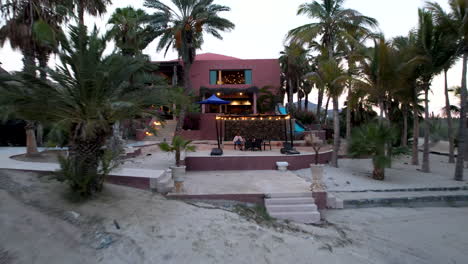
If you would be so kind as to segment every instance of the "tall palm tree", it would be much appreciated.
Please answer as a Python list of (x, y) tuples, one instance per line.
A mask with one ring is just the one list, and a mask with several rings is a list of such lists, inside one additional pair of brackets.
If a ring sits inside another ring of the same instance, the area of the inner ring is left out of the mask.
[[(357, 64), (358, 62), (363, 60), (366, 48), (365, 43), (369, 38), (373, 38), (378, 37), (373, 34), (370, 34), (366, 31), (362, 31), (361, 28), (356, 28), (351, 31), (346, 32), (340, 36), (337, 49), (339, 53), (343, 53), (340, 55), (347, 61), (348, 67), (348, 73), (351, 77), (355, 77), (359, 74)], [(352, 107), (346, 107), (346, 138), (348, 142), (351, 137), (351, 111)], [(349, 105), (352, 99), (353, 91), (353, 82), (350, 81), (348, 84), (348, 88), (347, 103)]]
[(105, 14), (107, 9), (107, 5), (111, 5), (113, 1), (109, 0), (72, 0), (73, 6), (77, 8), (76, 9), (78, 14), (78, 23), (81, 25), (85, 25), (84, 18), (84, 17), (85, 11), (93, 16), (95, 16)]
[(281, 55), (279, 59), (280, 65), (286, 79), (287, 92), (288, 96), (288, 102), (289, 112), (292, 113), (293, 109), (293, 97), (294, 93), (298, 92), (300, 87), (303, 76), (306, 72), (308, 62), (307, 58), (308, 50), (304, 49), (301, 45), (293, 42), (289, 46), (285, 46), (284, 50), (279, 54)]
[[(3, 46), (8, 39), (13, 49), (19, 49), (23, 55), (23, 71), (35, 76), (37, 67), (36, 58), (39, 63), (41, 76), (44, 80), (46, 76), (44, 69), (47, 63), (50, 54), (56, 49), (58, 36), (56, 36), (61, 34), (60, 25), (65, 19), (63, 15), (59, 11), (59, 2), (52, 1), (10, 0), (0, 1), (1, 13), (6, 22), (0, 29), (0, 46)], [(36, 136), (35, 134), (36, 124), (30, 121), (26, 121), (25, 131), (26, 129), (27, 155), (38, 155)], [(39, 135), (39, 141), (43, 138)]]
[(317, 21), (296, 28), (289, 31), (288, 36), (292, 40), (310, 44), (320, 38), (320, 44), (325, 47), (328, 58), (332, 58), (335, 53), (335, 49), (339, 36), (344, 32), (357, 29), (370, 32), (370, 28), (378, 27), (376, 19), (369, 17), (363, 15), (356, 10), (344, 8), (344, 4), (345, 0), (322, 0), (320, 1), (314, 1), (300, 5), (298, 10), (297, 15), (305, 15), (312, 19), (316, 19)]
[(133, 56), (137, 54), (141, 54), (143, 49), (145, 49), (152, 41), (155, 37), (153, 30), (148, 24), (148, 15), (143, 9), (135, 9), (132, 7), (127, 7), (125, 8), (117, 8), (109, 20), (107, 24), (112, 25), (111, 29), (107, 32), (107, 36), (115, 41), (116, 45), (121, 51), (123, 55)]
[(327, 92), (328, 96), (332, 98), (333, 102), (334, 138), (333, 151), (331, 163), (332, 166), (338, 167), (338, 155), (340, 148), (340, 133), (339, 110), (339, 98), (343, 92), (350, 78), (344, 69), (333, 58), (319, 62), (318, 72), (313, 72), (308, 75), (308, 78), (315, 82), (326, 87)]
[(448, 14), (439, 7), (429, 3), (429, 7), (440, 21), (444, 21), (443, 25), (449, 25), (448, 27), (444, 27), (445, 32), (452, 34), (458, 39), (458, 53), (462, 58), (463, 67), (462, 71), (461, 90), (460, 120), (457, 137), (458, 145), (458, 153), (456, 163), (455, 176), (455, 180), (463, 181), (463, 176), (465, 153), (463, 150), (467, 149), (468, 141), (468, 131), (466, 121), (467, 110), (466, 105), (468, 94), (466, 80), (468, 57), (468, 1), (464, 0), (449, 0), (450, 12)]
[[(220, 32), (230, 31), (236, 26), (227, 19), (220, 17), (218, 13), (230, 11), (230, 7), (214, 4), (214, 0), (170, 0), (175, 7), (174, 9), (158, 0), (145, 0), (144, 6), (157, 10), (150, 17), (150, 24), (155, 32), (156, 37), (160, 37), (157, 48), (158, 51), (165, 49), (175, 48), (184, 65), (184, 83), (185, 93), (188, 95), (191, 90), (190, 70), (194, 62), (197, 50), (200, 49), (203, 42), (203, 34), (209, 34), (219, 39), (223, 39)], [(176, 130), (181, 131), (186, 110), (184, 107), (180, 112)]]
[[(58, 126), (69, 135), (69, 146), (71, 170), (67, 172), (72, 175), (70, 182), (72, 189), (83, 195), (88, 195), (95, 191), (101, 190), (103, 178), (99, 171), (104, 160), (102, 149), (106, 141), (112, 133), (112, 125), (120, 120), (133, 118), (137, 115), (152, 115), (149, 106), (160, 103), (160, 90), (154, 87), (149, 86), (145, 83), (152, 83), (153, 79), (149, 79), (143, 72), (154, 69), (150, 62), (139, 57), (135, 58), (116, 54), (104, 55), (106, 40), (100, 37), (95, 29), (89, 36), (85, 27), (70, 27), (70, 38), (63, 41), (63, 50), (59, 52), (61, 63), (56, 69), (48, 71), (53, 82), (46, 82), (26, 73), (20, 75), (16, 80), (24, 85), (0, 88), (0, 105), (6, 105), (19, 116), (25, 119), (38, 121)], [(135, 82), (129, 83), (130, 76), (136, 76)]]
[(419, 20), (417, 32), (417, 44), (419, 55), (426, 57), (426, 61), (421, 67), (421, 76), (420, 76), (424, 91), (425, 112), (424, 143), (422, 171), (427, 173), (430, 172), (429, 155), (429, 138), (430, 134), (429, 109), (429, 92), (433, 78), (436, 75), (443, 71), (447, 64), (447, 62), (451, 60), (453, 53), (445, 39), (447, 35), (445, 30), (436, 26), (435, 21), (434, 14), (427, 10), (419, 9)]

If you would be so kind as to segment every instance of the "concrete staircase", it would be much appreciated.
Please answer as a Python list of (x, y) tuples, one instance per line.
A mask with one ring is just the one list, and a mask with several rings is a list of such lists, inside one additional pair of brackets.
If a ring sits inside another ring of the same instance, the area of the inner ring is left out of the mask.
[(170, 169), (169, 169), (164, 172), (164, 174), (156, 179), (151, 184), (151, 189), (157, 192), (162, 194), (166, 194), (172, 191), (174, 187), (174, 182), (172, 178), (172, 174)]
[(265, 200), (265, 204), (267, 211), (271, 217), (286, 220), (302, 223), (307, 223), (307, 224), (320, 222), (321, 218), (314, 200), (310, 191), (305, 193), (295, 193), (273, 194), (268, 194)]
[(147, 136), (144, 141), (157, 141), (162, 142), (167, 141), (171, 141), (174, 135), (177, 123), (177, 121), (175, 120), (166, 120), (164, 126), (159, 129), (157, 134), (153, 136)]

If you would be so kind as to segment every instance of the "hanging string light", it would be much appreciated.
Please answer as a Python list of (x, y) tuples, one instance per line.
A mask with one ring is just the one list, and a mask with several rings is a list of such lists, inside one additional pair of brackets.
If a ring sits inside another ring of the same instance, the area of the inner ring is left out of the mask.
[(278, 121), (283, 120), (287, 120), (291, 119), (291, 115), (255, 115), (239, 116), (219, 115), (217, 117), (216, 115), (216, 120), (221, 120), (226, 121), (224, 120), (231, 121), (251, 121), (262, 120), (260, 121), (267, 120), (272, 121), (274, 120)]

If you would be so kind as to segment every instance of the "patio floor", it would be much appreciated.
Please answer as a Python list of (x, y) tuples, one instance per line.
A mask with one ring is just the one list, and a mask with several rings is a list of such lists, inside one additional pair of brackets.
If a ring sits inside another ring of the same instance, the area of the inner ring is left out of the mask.
[(221, 171), (187, 172), (186, 178), (184, 184), (184, 192), (179, 194), (191, 195), (222, 194), (256, 194), (279, 193), (295, 193), (308, 192), (310, 184), (303, 179), (288, 171), (284, 172), (276, 171), (266, 171)]

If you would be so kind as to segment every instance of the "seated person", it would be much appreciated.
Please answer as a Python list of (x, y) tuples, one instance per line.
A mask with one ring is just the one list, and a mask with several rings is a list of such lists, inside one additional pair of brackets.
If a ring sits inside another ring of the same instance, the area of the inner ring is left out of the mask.
[(239, 133), (237, 133), (233, 140), (234, 146), (234, 148), (235, 150), (238, 145), (239, 147), (239, 149), (242, 150), (243, 148), (244, 143), (244, 139), (241, 137)]

